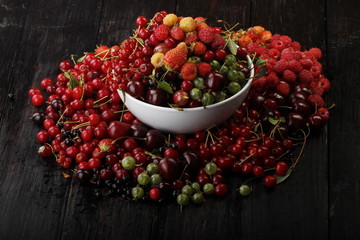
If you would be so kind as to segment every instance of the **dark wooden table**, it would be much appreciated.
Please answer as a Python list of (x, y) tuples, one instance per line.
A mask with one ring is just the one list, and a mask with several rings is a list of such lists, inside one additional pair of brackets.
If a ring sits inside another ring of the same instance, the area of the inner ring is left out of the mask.
[[(321, 239), (360, 239), (360, 233), (360, 72), (360, 1), (330, 0), (316, 1), (312, 0), (272, 1), (249, 0), (235, 1), (183, 1), (161, 0), (154, 1), (90, 0), (85, 1), (49, 0), (0, 0), (0, 195), (0, 239), (226, 239)], [(313, 136), (298, 167), (285, 184), (281, 184), (273, 191), (267, 191), (258, 183), (250, 197), (242, 198), (234, 189), (240, 184), (236, 178), (229, 183), (233, 191), (225, 199), (219, 200), (212, 199), (198, 207), (193, 205), (182, 211), (175, 203), (160, 205), (147, 203), (139, 204), (107, 198), (97, 201), (87, 198), (82, 187), (74, 179), (65, 179), (55, 163), (43, 161), (37, 154), (38, 143), (34, 137), (39, 129), (28, 119), (35, 110), (27, 96), (28, 88), (38, 87), (41, 79), (49, 76), (55, 79), (57, 63), (71, 55), (93, 50), (96, 44), (115, 44), (130, 35), (130, 29), (134, 28), (136, 16), (143, 15), (150, 17), (159, 9), (185, 16), (205, 16), (212, 25), (219, 19), (224, 19), (231, 23), (239, 23), (245, 28), (255, 25), (261, 25), (275, 33), (286, 34), (301, 43), (304, 49), (320, 47), (325, 55), (322, 61), (326, 74), (331, 81), (332, 87), (326, 99), (329, 104), (336, 103), (331, 119), (320, 134)]]

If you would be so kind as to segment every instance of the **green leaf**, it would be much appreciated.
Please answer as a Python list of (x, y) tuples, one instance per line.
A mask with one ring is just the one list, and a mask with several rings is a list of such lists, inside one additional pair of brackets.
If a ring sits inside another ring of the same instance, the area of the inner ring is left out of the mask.
[(258, 78), (262, 77), (266, 75), (267, 71), (266, 65), (265, 65), (263, 66), (262, 66), (256, 75), (256, 78)]
[(255, 64), (259, 67), (264, 66), (265, 66), (265, 65), (267, 61), (268, 60), (264, 59), (258, 58), (260, 59), (257, 59)]
[(83, 56), (77, 60), (77, 63), (79, 63), (83, 61), (86, 56), (85, 54), (84, 56)]
[(71, 90), (75, 88), (76, 86), (80, 86), (80, 82), (70, 74), (68, 74), (70, 73), (66, 71), (65, 70), (64, 75), (69, 81), (69, 89), (71, 89)]
[(285, 122), (285, 119), (281, 118), (280, 119), (278, 118), (269, 117), (268, 120), (272, 125), (276, 125), (280, 122)]
[(224, 32), (219, 32), (221, 33), (217, 33), (222, 36), (226, 36), (228, 35)]
[(234, 55), (238, 54), (237, 53), (237, 47), (238, 47), (234, 41), (230, 38), (226, 41), (228, 41), (228, 45), (230, 52)]
[(158, 83), (157, 88), (165, 91), (169, 93), (169, 94), (173, 94), (173, 91), (169, 83), (165, 81), (162, 81)]
[(277, 184), (279, 184), (285, 181), (291, 174), (293, 170), (293, 167), (290, 167), (288, 170), (287, 174), (283, 176), (275, 175), (274, 175), (277, 181)]

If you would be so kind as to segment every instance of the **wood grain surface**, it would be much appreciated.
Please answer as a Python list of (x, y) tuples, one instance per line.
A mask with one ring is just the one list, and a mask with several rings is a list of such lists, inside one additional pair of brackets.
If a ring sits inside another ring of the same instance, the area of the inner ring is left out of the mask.
[[(246, 0), (237, 1), (231, 0), (185, 1), (161, 0), (155, 1), (91, 0), (85, 1), (71, 0), (0, 0), (0, 226), (0, 239), (228, 239), (360, 239), (360, 90), (359, 86), (360, 72), (360, 1), (330, 0), (315, 1), (305, 0), (274, 1)], [(29, 88), (38, 87), (42, 78), (49, 77), (55, 79), (58, 73), (57, 66), (61, 60), (69, 59), (71, 54), (81, 55), (94, 49), (97, 44), (117, 44), (132, 33), (137, 15), (150, 17), (159, 10), (164, 10), (185, 16), (205, 16), (210, 24), (217, 24), (217, 20), (222, 19), (230, 23), (239, 23), (244, 28), (259, 24), (275, 33), (286, 34), (302, 44), (303, 48), (320, 47), (323, 51), (323, 65), (326, 76), (331, 80), (332, 88), (326, 99), (328, 104), (335, 103), (330, 120), (321, 132), (312, 136), (299, 165), (289, 179), (272, 191), (268, 191), (260, 184), (255, 184), (253, 193), (247, 198), (241, 197), (234, 189), (240, 185), (240, 179), (231, 178), (228, 183), (232, 191), (225, 199), (210, 199), (200, 206), (193, 205), (181, 210), (175, 202), (160, 204), (126, 202), (115, 198), (105, 198), (98, 200), (89, 197), (88, 189), (79, 184), (75, 179), (65, 179), (54, 161), (41, 159), (36, 152), (38, 146), (35, 136), (39, 129), (29, 119), (36, 108), (32, 106), (27, 94)]]

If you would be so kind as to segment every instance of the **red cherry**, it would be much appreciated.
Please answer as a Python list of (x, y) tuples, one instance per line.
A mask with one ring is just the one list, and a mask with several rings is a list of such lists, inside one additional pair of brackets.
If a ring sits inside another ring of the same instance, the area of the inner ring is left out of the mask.
[(32, 96), (31, 101), (32, 99), (32, 104), (35, 106), (40, 106), (44, 103), (45, 99), (43, 95), (40, 94), (36, 94)]
[(287, 173), (289, 168), (287, 163), (283, 161), (279, 161), (276, 165), (275, 170), (276, 174), (280, 176), (285, 176)]
[(221, 184), (216, 185), (214, 190), (214, 194), (217, 196), (222, 197), (226, 196), (228, 189), (227, 185), (226, 185), (222, 183), (219, 183)]
[(266, 187), (271, 188), (275, 187), (277, 183), (277, 181), (275, 177), (271, 175), (269, 175), (264, 178), (264, 182), (263, 182)]
[(161, 195), (161, 193), (159, 189), (157, 188), (152, 188), (151, 190), (150, 188), (149, 194), (150, 198), (155, 201), (160, 199)]

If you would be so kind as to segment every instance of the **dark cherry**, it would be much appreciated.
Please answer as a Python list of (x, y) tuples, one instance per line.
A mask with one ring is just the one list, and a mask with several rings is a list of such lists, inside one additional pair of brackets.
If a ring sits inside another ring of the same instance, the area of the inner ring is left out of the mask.
[(271, 92), (268, 96), (268, 98), (274, 99), (276, 102), (278, 106), (280, 106), (284, 104), (285, 102), (285, 98), (280, 94), (276, 92)]
[(148, 90), (146, 96), (146, 101), (147, 103), (159, 106), (163, 106), (166, 102), (167, 98), (167, 96), (166, 92), (160, 89), (153, 88)]
[(290, 102), (294, 102), (300, 100), (306, 100), (307, 98), (307, 94), (302, 91), (298, 91), (291, 93), (289, 96), (289, 98)]
[(291, 113), (290, 112), (286, 118), (287, 125), (290, 131), (294, 131), (299, 129), (303, 129), (305, 127), (306, 123), (304, 116), (298, 113), (292, 112)]
[(170, 157), (164, 157), (159, 163), (159, 172), (160, 174), (163, 178), (164, 179), (171, 182), (179, 178), (181, 172), (179, 166), (179, 165), (175, 159)]
[(119, 121), (112, 121), (107, 128), (107, 132), (110, 138), (115, 139), (117, 139), (121, 137), (129, 136), (131, 131), (130, 129), (130, 125), (127, 124)]
[(207, 88), (211, 89), (213, 91), (218, 91), (222, 90), (225, 86), (227, 81), (226, 79), (221, 73), (217, 72), (213, 72), (209, 73), (205, 80), (205, 84)]
[(166, 139), (165, 135), (163, 134), (158, 130), (149, 130), (146, 135), (146, 137), (145, 144), (146, 148), (151, 149), (157, 149), (165, 145)]
[(311, 106), (304, 100), (298, 100), (293, 102), (292, 103), (292, 111), (298, 113), (302, 114), (304, 116), (308, 116), (310, 114), (311, 110)]
[(128, 93), (135, 98), (138, 98), (144, 95), (145, 91), (144, 85), (139, 81), (129, 81), (127, 85), (126, 92)]
[(33, 114), (31, 118), (33, 122), (34, 121), (36, 124), (41, 125), (42, 125), (45, 119), (45, 115), (42, 113), (37, 112)]
[(308, 122), (310, 127), (314, 129), (318, 129), (323, 126), (325, 122), (321, 116), (322, 115), (316, 114), (311, 114), (308, 118)]
[(256, 109), (260, 109), (263, 105), (265, 101), (265, 97), (261, 94), (255, 94), (251, 97), (250, 102), (250, 106), (254, 107)]
[(182, 154), (182, 156), (181, 160), (185, 162), (187, 166), (187, 168), (186, 170), (192, 173), (194, 173), (198, 171), (198, 170), (201, 166), (202, 161), (200, 160), (194, 152), (191, 152), (187, 151)]
[(139, 138), (145, 138), (148, 131), (148, 129), (141, 123), (136, 123), (132, 125), (131, 126), (131, 136)]

